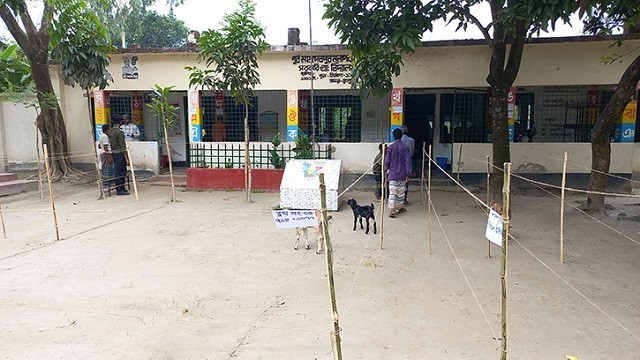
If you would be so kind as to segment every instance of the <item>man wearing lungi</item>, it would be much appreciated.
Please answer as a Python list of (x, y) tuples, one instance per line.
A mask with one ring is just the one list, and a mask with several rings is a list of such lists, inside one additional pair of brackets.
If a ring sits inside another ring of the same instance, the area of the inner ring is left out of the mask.
[(409, 180), (410, 175), (412, 171), (412, 167), (410, 151), (409, 147), (401, 141), (402, 135), (401, 129), (397, 128), (392, 131), (394, 142), (387, 148), (387, 152), (385, 158), (385, 168), (388, 169), (389, 193), (388, 206), (390, 210), (389, 216), (394, 219), (398, 213), (406, 212), (405, 208), (401, 207), (403, 200), (404, 202), (406, 185)]

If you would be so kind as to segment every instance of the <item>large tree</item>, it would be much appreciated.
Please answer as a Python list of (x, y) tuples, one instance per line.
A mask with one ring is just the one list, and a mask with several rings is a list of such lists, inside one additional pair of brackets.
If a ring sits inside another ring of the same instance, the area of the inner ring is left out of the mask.
[[(419, 0), (329, 0), (325, 7), (325, 17), (344, 43), (351, 49), (354, 66), (352, 86), (370, 89), (375, 95), (391, 91), (392, 77), (400, 74), (403, 55), (413, 51), (422, 44), (421, 39), (424, 32), (432, 30), (434, 21), (441, 19), (459, 24), (457, 28), (466, 30), (469, 25), (479, 28), (491, 53), (487, 79), (492, 95), (491, 120), (493, 133), (493, 164), (498, 169), (503, 169), (503, 163), (510, 161), (508, 120), (507, 110), (509, 90), (517, 77), (527, 36), (554, 25), (558, 19), (569, 20), (569, 16), (578, 9), (576, 1), (566, 0), (435, 0), (425, 2)], [(502, 198), (501, 190), (503, 182), (502, 171), (494, 171), (491, 181), (492, 198), (498, 200)], [(478, 13), (482, 4), (489, 5), (492, 21), (483, 24)]]
[[(52, 159), (50, 163), (53, 175), (58, 176), (66, 175), (75, 171), (69, 160), (69, 152), (66, 128), (60, 108), (54, 92), (49, 66), (50, 52), (52, 48), (51, 35), (56, 32), (55, 37), (61, 41), (65, 39), (73, 39), (92, 38), (88, 45), (75, 43), (80, 49), (73, 54), (73, 56), (83, 57), (90, 64), (97, 52), (101, 54), (102, 47), (93, 45), (107, 43), (108, 39), (97, 19), (85, 6), (84, 0), (45, 0), (42, 13), (38, 22), (34, 21), (29, 12), (25, 0), (2, 0), (0, 4), (0, 16), (13, 37), (24, 53), (30, 66), (40, 110), (36, 122), (42, 136), (42, 142), (48, 146)], [(92, 23), (88, 28), (79, 27), (76, 18), (84, 18), (83, 24)], [(61, 58), (72, 55), (58, 48), (57, 56)], [(61, 64), (63, 73), (67, 70), (63, 61)], [(75, 37), (79, 32), (84, 33), (84, 37)]]
[(115, 45), (124, 48), (133, 43), (142, 47), (165, 47), (180, 46), (186, 38), (188, 30), (183, 22), (174, 17), (172, 11), (173, 7), (180, 5), (185, 0), (165, 0), (170, 9), (170, 15), (160, 15), (148, 9), (151, 5), (155, 4), (158, 0), (87, 0), (91, 7), (96, 12), (103, 23), (107, 25)]
[[(621, 56), (608, 57), (608, 61), (630, 61), (626, 58), (631, 58), (631, 62), (622, 75), (611, 98), (597, 119), (592, 132), (591, 142), (592, 146), (592, 169), (589, 180), (589, 190), (601, 193), (606, 190), (607, 174), (610, 169), (610, 156), (611, 152), (610, 135), (632, 96), (636, 94), (635, 88), (640, 80), (640, 46)], [(640, 3), (636, 0), (609, 0), (605, 1), (583, 0), (581, 5), (585, 15), (585, 31), (595, 34), (608, 34), (614, 31), (622, 31), (630, 35), (640, 35)], [(604, 195), (592, 193), (587, 196), (587, 207), (592, 210), (599, 211), (604, 210)], [(621, 44), (622, 40), (616, 43)]]
[[(134, 44), (143, 48), (155, 48), (176, 47), (185, 46), (189, 30), (183, 21), (176, 18), (173, 14), (165, 15), (161, 15), (154, 11), (146, 11), (138, 17), (131, 17), (126, 21), (131, 24), (127, 25), (130, 28), (129, 37), (130, 44)], [(121, 43), (115, 43), (118, 47)]]

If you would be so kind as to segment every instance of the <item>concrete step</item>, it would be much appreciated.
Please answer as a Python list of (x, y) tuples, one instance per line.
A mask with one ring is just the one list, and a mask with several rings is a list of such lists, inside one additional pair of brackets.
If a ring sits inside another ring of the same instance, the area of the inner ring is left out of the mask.
[[(164, 175), (159, 175), (151, 179), (150, 182), (152, 186), (171, 186), (171, 179), (170, 175), (166, 175), (162, 174)], [(182, 187), (186, 187), (187, 180), (185, 175), (174, 175), (174, 182), (175, 186)]]
[(22, 192), (33, 191), (38, 189), (38, 185), (36, 180), (12, 180), (0, 182), (0, 196), (10, 195), (17, 194)]
[(13, 173), (0, 173), (0, 183), (2, 182), (16, 180), (18, 179), (17, 174)]

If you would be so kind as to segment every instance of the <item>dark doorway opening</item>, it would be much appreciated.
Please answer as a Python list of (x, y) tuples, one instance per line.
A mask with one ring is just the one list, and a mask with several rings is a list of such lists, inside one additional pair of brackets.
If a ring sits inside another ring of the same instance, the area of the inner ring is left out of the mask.
[(405, 94), (404, 124), (408, 127), (410, 137), (414, 138), (415, 142), (415, 148), (413, 157), (415, 165), (417, 159), (422, 159), (422, 148), (424, 143), (427, 151), (429, 145), (433, 144), (433, 128), (435, 121), (435, 116), (436, 94)]

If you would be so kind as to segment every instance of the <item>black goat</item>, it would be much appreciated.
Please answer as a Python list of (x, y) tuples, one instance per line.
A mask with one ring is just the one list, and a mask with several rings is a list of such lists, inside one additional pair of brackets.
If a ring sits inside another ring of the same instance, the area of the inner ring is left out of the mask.
[(375, 218), (375, 209), (373, 203), (369, 205), (365, 206), (358, 205), (355, 199), (350, 198), (347, 203), (351, 208), (353, 212), (354, 216), (354, 224), (353, 231), (356, 231), (356, 224), (359, 217), (361, 229), (364, 229), (362, 218), (366, 219), (366, 229), (365, 234), (369, 234), (370, 219), (373, 220), (373, 233), (376, 234), (377, 232), (377, 226)]

